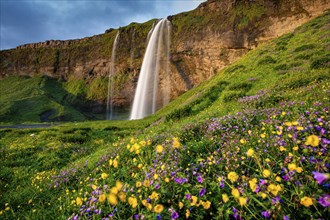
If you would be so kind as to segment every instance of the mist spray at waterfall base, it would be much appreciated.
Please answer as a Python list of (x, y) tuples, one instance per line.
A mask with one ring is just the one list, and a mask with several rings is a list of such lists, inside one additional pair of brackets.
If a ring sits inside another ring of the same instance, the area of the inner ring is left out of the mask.
[[(168, 103), (169, 89), (168, 73), (169, 65), (170, 32), (170, 22), (166, 19), (161, 19), (153, 29), (152, 33), (150, 37), (143, 61), (134, 98), (132, 111), (131, 114), (130, 119), (140, 119), (152, 114), (157, 110), (164, 105)], [(162, 74), (165, 86), (162, 87), (165, 89), (159, 89), (159, 79), (160, 73)]]

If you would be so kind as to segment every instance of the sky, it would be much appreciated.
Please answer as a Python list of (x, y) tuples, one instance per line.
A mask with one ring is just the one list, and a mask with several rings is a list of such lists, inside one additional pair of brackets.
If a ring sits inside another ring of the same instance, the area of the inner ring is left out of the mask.
[(81, 38), (103, 33), (110, 28), (116, 28), (128, 25), (132, 22), (144, 22), (154, 18), (162, 18), (182, 12), (192, 10), (206, 0), (0, 0), (0, 50), (14, 48), (22, 44), (41, 42), (48, 40), (64, 40)]

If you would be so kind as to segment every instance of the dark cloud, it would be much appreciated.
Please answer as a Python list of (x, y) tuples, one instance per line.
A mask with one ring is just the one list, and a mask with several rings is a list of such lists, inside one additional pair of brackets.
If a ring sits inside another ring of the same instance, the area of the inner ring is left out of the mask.
[(0, 0), (1, 8), (1, 14), (0, 49), (6, 49), (15, 47), (22, 44), (37, 42), (53, 39), (58, 39), (62, 40), (69, 39), (80, 38), (102, 33), (107, 29), (111, 27), (116, 28), (127, 25), (132, 22), (143, 22), (153, 18), (161, 18), (173, 14), (192, 9), (198, 5), (202, 0), (127, 0), (112, 0), (108, 1), (104, 0)]

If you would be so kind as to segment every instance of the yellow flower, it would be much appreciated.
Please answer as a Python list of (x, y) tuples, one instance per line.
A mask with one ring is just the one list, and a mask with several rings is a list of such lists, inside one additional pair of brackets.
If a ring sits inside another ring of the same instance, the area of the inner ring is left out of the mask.
[(276, 176), (276, 180), (277, 182), (281, 182), (282, 179), (280, 178), (282, 177)]
[(101, 176), (102, 179), (106, 179), (108, 176), (108, 174), (104, 173), (102, 173)]
[(186, 214), (186, 219), (188, 219), (190, 215), (190, 210), (188, 209), (186, 209), (186, 213), (185, 216)]
[(297, 167), (296, 169), (297, 173), (299, 173), (303, 172), (303, 171), (302, 167)]
[(156, 200), (155, 201), (159, 199), (159, 194), (155, 192), (152, 192), (151, 196), (150, 194), (150, 199), (152, 200)]
[(121, 202), (125, 202), (126, 200), (126, 194), (124, 192), (120, 192), (119, 191), (118, 196)]
[(99, 202), (103, 203), (106, 199), (106, 195), (104, 194), (102, 194), (100, 195), (98, 201), (99, 199)]
[(146, 205), (147, 210), (151, 211), (152, 209), (152, 204), (148, 203)]
[(267, 169), (263, 170), (263, 171), (262, 175), (266, 178), (267, 178), (271, 175), (271, 171)]
[(203, 208), (207, 210), (208, 209), (210, 208), (211, 202), (209, 201), (205, 201), (207, 202), (202, 202), (202, 204)]
[(264, 133), (260, 135), (261, 138), (265, 138), (266, 136)]
[(109, 165), (112, 166), (113, 164), (113, 160), (111, 158), (109, 161)]
[(144, 180), (143, 184), (145, 187), (149, 187), (150, 185), (150, 181), (148, 180)]
[(138, 164), (138, 168), (140, 169), (144, 166), (142, 164)]
[(310, 145), (314, 147), (315, 147), (319, 145), (319, 140), (318, 136), (314, 135), (311, 135), (307, 137), (307, 142), (306, 140), (305, 145)]
[(182, 209), (184, 205), (180, 200), (179, 205), (179, 209)]
[(116, 168), (118, 167), (118, 162), (119, 161), (115, 160), (113, 162), (113, 167)]
[(196, 196), (192, 196), (191, 198), (192, 202), (191, 200), (191, 206), (193, 206), (197, 204), (198, 198)]
[(267, 194), (262, 192), (263, 193), (258, 194), (263, 198), (261, 199), (265, 199), (267, 196)]
[(299, 147), (297, 146), (293, 147), (294, 152), (295, 151), (298, 151)]
[(247, 152), (247, 156), (249, 157), (253, 156), (254, 152), (254, 151), (251, 147)]
[(157, 180), (159, 176), (158, 174), (154, 174), (154, 179)]
[(245, 197), (239, 197), (238, 200), (240, 205), (243, 206), (247, 203), (247, 198)]
[(257, 180), (258, 179), (254, 178), (253, 179), (249, 181), (249, 183), (250, 187), (253, 192), (256, 190), (257, 186)]
[(110, 204), (114, 206), (117, 205), (118, 201), (116, 195), (111, 193), (108, 195), (108, 200)]
[(294, 163), (290, 163), (292, 164), (288, 164), (288, 168), (291, 172), (292, 171), (296, 170), (297, 167), (296, 166)]
[(165, 179), (166, 184), (167, 183), (171, 180), (167, 177)]
[(142, 184), (139, 180), (137, 183), (136, 181), (136, 187), (138, 188), (142, 186)]
[(290, 122), (285, 122), (284, 125), (288, 126), (292, 126), (292, 123)]
[(119, 192), (118, 191), (117, 187), (113, 187), (110, 189), (110, 193), (115, 195)]
[(237, 172), (232, 172), (228, 173), (228, 178), (232, 183), (236, 181), (239, 177), (236, 173)]
[(156, 152), (158, 153), (162, 153), (164, 149), (162, 145), (157, 145), (156, 148)]
[(224, 203), (227, 203), (229, 199), (227, 194), (222, 194), (222, 199)]
[(160, 213), (164, 210), (164, 206), (160, 204), (157, 204), (154, 208), (154, 212), (156, 213)]
[(308, 197), (304, 196), (306, 197), (304, 197), (300, 200), (300, 204), (305, 205), (303, 206), (308, 207), (312, 205), (313, 205), (313, 201), (312, 198)]
[(267, 187), (267, 191), (271, 193), (275, 196), (277, 196), (278, 192), (281, 191), (281, 186), (279, 185), (271, 184)]
[(240, 138), (240, 143), (243, 144), (247, 143), (246, 142), (246, 141), (243, 137), (241, 140)]
[(116, 187), (118, 190), (119, 192), (122, 188), (123, 184), (119, 181), (117, 179), (116, 183)]
[(133, 197), (129, 197), (128, 202), (132, 207), (132, 208), (136, 208), (136, 207), (138, 203), (137, 198)]
[(239, 193), (238, 189), (234, 188), (232, 190), (232, 194), (234, 198), (238, 198), (240, 195), (240, 191)]
[(280, 146), (280, 151), (283, 152), (281, 151), (286, 151), (286, 148), (282, 146)]
[(300, 126), (298, 126), (295, 128), (299, 131), (304, 130), (304, 127)]
[(82, 200), (80, 197), (77, 197), (76, 200), (76, 204), (79, 206), (81, 206), (83, 201)]
[(93, 184), (92, 187), (93, 190), (96, 190), (97, 188), (97, 186)]
[(178, 148), (182, 145), (181, 144), (178, 139), (179, 138), (173, 138), (173, 146), (174, 148)]

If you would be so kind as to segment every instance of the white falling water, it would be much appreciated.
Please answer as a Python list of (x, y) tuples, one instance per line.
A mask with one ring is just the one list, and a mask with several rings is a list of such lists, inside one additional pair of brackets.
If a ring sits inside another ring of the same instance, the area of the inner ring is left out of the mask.
[(147, 46), (149, 41), (150, 40), (151, 34), (152, 34), (155, 27), (155, 22), (153, 22), (152, 27), (148, 33), (146, 43)]
[(168, 74), (169, 50), (170, 38), (170, 23), (167, 19), (163, 19), (158, 22), (153, 31), (150, 37), (143, 61), (136, 90), (131, 114), (130, 119), (140, 119), (155, 112), (159, 106), (160, 101), (164, 98), (161, 92), (158, 91), (159, 77), (159, 72), (161, 71), (163, 72), (165, 80)]
[(112, 49), (111, 63), (109, 72), (108, 87), (107, 105), (106, 112), (106, 119), (108, 120), (112, 120), (113, 118), (113, 109), (114, 111), (113, 104), (113, 94), (114, 90), (113, 85), (113, 78), (115, 74), (115, 65), (116, 49), (119, 39), (119, 30), (115, 38)]

